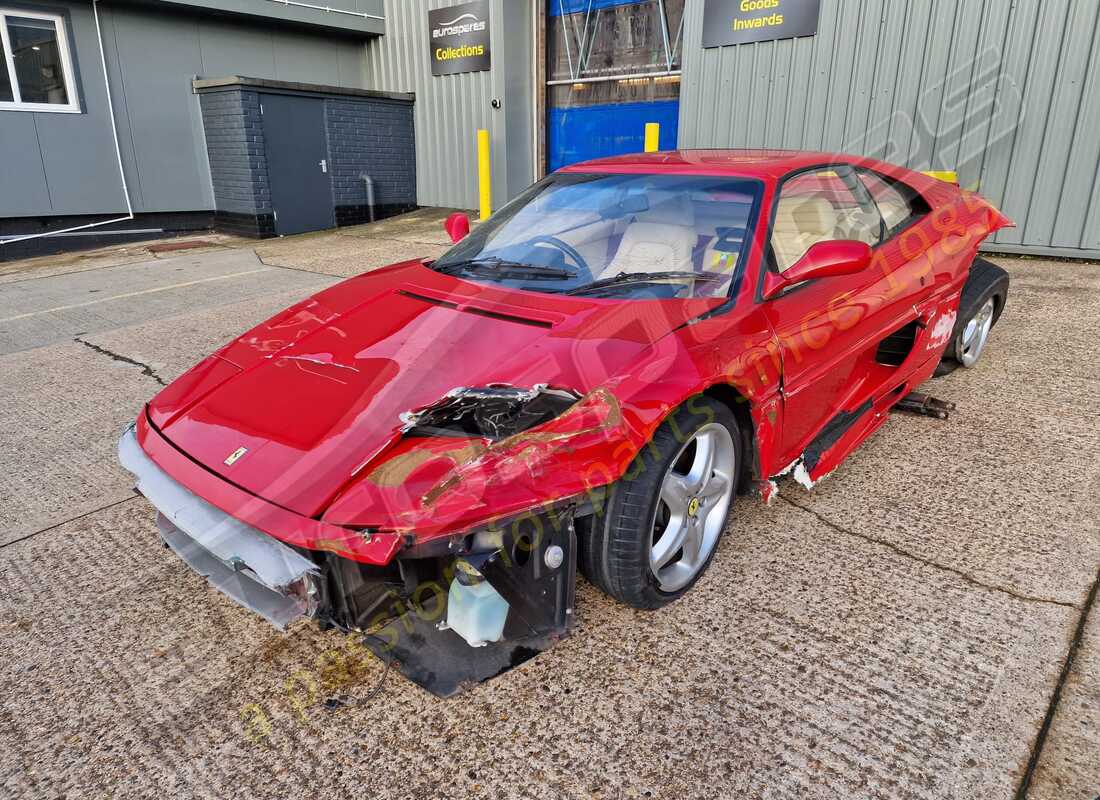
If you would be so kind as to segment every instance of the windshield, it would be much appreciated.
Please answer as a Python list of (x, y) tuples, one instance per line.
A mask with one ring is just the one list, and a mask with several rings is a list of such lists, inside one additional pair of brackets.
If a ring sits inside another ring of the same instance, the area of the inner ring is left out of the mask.
[(725, 297), (730, 293), (750, 239), (762, 184), (755, 180), (713, 176), (581, 174), (558, 173), (529, 188), (431, 265), (434, 269), (471, 280), (542, 292), (625, 298)]

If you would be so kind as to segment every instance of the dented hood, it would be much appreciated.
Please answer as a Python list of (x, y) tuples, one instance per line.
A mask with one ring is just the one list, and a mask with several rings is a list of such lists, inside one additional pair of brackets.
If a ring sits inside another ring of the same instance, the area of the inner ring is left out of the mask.
[(435, 403), (456, 387), (500, 384), (523, 387), (546, 384), (584, 393), (640, 359), (654, 342), (718, 304), (716, 300), (664, 301), (620, 301), (557, 296), (510, 290), (460, 280), (409, 262), (346, 281), (280, 314), (231, 343), (162, 391), (149, 405), (149, 418), (180, 451), (242, 488), (302, 515), (319, 516), (335, 497), (402, 436), (402, 415)]

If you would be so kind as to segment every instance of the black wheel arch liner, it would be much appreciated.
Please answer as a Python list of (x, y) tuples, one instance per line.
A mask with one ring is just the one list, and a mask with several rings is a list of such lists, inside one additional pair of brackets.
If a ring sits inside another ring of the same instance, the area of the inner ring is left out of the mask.
[(993, 321), (994, 326), (1003, 311), (1009, 293), (1010, 279), (1007, 271), (979, 255), (974, 261), (970, 269), (968, 278), (962, 289), (958, 314), (952, 338), (954, 340), (962, 331), (967, 321), (976, 314), (987, 297), (991, 294), (995, 297), (995, 305)]

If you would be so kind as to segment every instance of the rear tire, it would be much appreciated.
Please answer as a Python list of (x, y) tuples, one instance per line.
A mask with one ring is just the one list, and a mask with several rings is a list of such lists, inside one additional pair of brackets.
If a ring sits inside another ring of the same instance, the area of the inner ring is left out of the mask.
[(985, 349), (990, 332), (1002, 313), (1007, 299), (1010, 280), (1007, 272), (984, 258), (976, 258), (970, 270), (970, 274), (961, 294), (959, 310), (951, 341), (946, 350), (943, 361), (937, 371), (937, 375), (947, 374), (960, 366), (970, 368), (977, 363)]
[(637, 609), (655, 609), (674, 601), (690, 590), (709, 566), (727, 521), (742, 471), (742, 440), (736, 418), (724, 404), (699, 395), (688, 400), (671, 415), (638, 454), (622, 478), (611, 487), (603, 507), (592, 519), (591, 531), (580, 539), (580, 566), (584, 576), (610, 596)]

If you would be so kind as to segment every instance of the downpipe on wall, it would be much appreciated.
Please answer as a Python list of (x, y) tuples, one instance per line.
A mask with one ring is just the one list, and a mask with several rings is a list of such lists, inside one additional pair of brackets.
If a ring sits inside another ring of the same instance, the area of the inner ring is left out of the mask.
[(375, 222), (375, 182), (371, 175), (365, 173), (361, 173), (360, 178), (364, 183), (369, 217), (369, 223)]

